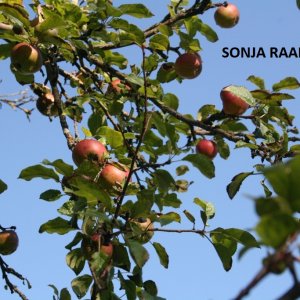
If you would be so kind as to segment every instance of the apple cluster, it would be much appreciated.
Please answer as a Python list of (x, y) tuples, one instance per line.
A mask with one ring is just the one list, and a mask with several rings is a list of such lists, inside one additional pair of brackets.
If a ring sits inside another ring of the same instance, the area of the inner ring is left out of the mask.
[[(99, 189), (104, 189), (109, 193), (115, 194), (129, 176), (129, 168), (117, 162), (113, 162), (108, 159), (109, 154), (105, 145), (98, 140), (90, 139), (85, 139), (78, 142), (74, 147), (72, 153), (72, 158), (74, 162), (78, 167), (86, 161), (89, 161), (100, 169), (96, 184), (99, 184)], [(105, 235), (100, 235), (97, 231), (97, 229), (93, 229), (89, 234), (85, 234), (82, 241), (81, 247), (86, 259), (91, 260), (94, 253), (97, 252), (103, 253), (108, 257), (108, 261), (111, 261), (113, 254), (113, 245), (109, 238), (104, 239)], [(152, 221), (148, 218), (144, 219), (132, 219), (130, 217), (126, 223), (126, 229), (124, 229), (125, 238), (137, 240), (141, 243), (149, 242), (153, 235), (153, 231), (148, 229), (153, 229)], [(68, 181), (77, 175), (75, 174), (69, 178), (63, 178), (62, 185), (70, 188)], [(87, 179), (92, 181), (88, 176), (82, 175), (78, 175)]]

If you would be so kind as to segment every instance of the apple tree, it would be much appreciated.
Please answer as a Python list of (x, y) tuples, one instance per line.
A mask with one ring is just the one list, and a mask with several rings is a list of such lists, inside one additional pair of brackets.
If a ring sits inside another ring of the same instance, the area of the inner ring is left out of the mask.
[[(300, 287), (295, 269), (298, 259), (295, 253), (300, 226), (296, 214), (300, 209), (300, 192), (298, 174), (300, 167), (298, 130), (293, 124), (294, 118), (284, 106), (284, 102), (295, 97), (285, 91), (300, 88), (297, 78), (287, 77), (267, 88), (264, 79), (251, 75), (248, 79), (254, 86), (253, 91), (243, 87), (243, 81), (219, 89), (223, 107), (205, 104), (199, 108), (197, 116), (182, 114), (178, 109), (180, 99), (173, 93), (165, 92), (164, 88), (171, 82), (180, 83), (201, 76), (202, 68), (200, 40), (206, 39), (214, 44), (219, 39), (213, 27), (217, 25), (227, 29), (237, 25), (240, 17), (237, 6), (226, 2), (171, 0), (162, 19), (145, 29), (139, 28), (140, 21), (153, 18), (153, 12), (143, 3), (114, 5), (113, 1), (105, 0), (70, 1), (64, 0), (33, 0), (30, 6), (32, 19), (21, 0), (0, 1), (0, 47), (1, 59), (9, 59), (11, 70), (19, 84), (30, 87), (33, 96), (23, 97), (17, 100), (0, 100), (2, 105), (18, 108), (31, 119), (32, 103), (51, 122), (58, 122), (74, 164), (69, 164), (58, 158), (53, 161), (45, 160), (20, 171), (19, 178), (29, 181), (38, 178), (53, 180), (53, 188), (41, 192), (40, 198), (49, 202), (65, 199), (56, 218), (44, 222), (39, 229), (40, 233), (66, 235), (67, 265), (75, 272), (71, 287), (60, 289), (52, 285), (55, 300), (71, 300), (70, 289), (77, 297), (95, 300), (121, 299), (121, 294), (125, 294), (127, 299), (160, 299), (156, 281), (143, 279), (143, 267), (151, 262), (148, 251), (153, 246), (163, 268), (168, 268), (169, 258), (165, 245), (155, 241), (155, 232), (193, 233), (208, 242), (220, 258), (221, 266), (228, 272), (232, 267), (232, 258), (240, 247), (239, 257), (254, 248), (263, 247), (269, 250), (256, 276), (234, 299), (242, 299), (268, 274), (291, 272), (294, 283), (280, 299), (295, 299), (300, 296)], [(195, 197), (194, 204), (199, 210), (199, 217), (186, 210), (181, 199), (192, 183), (202, 179), (187, 180), (192, 169), (209, 179), (215, 176), (214, 158), (217, 154), (224, 160), (235, 153), (229, 150), (233, 148), (248, 148), (249, 157), (254, 163), (253, 170), (237, 173), (227, 185), (228, 196), (232, 199), (249, 176), (260, 175), (261, 196), (254, 200), (258, 221), (253, 232), (240, 228), (209, 227), (210, 220), (215, 217), (214, 204)], [(8, 289), (26, 300), (25, 294), (10, 279), (16, 277), (31, 284), (22, 275), (7, 265), (3, 256), (17, 249), (17, 237), (15, 228), (5, 228), (5, 223), (0, 226), (0, 262), (3, 278)], [(190, 228), (171, 229), (172, 223), (179, 223), (183, 217), (190, 221)], [(202, 15), (213, 10), (216, 18), (208, 25), (201, 20)], [(129, 59), (129, 51), (134, 51), (140, 59)], [(0, 180), (0, 192), (4, 192), (8, 185)], [(6, 239), (8, 234), (13, 235), (13, 240)], [(176, 174), (170, 172), (170, 167), (175, 168)]]

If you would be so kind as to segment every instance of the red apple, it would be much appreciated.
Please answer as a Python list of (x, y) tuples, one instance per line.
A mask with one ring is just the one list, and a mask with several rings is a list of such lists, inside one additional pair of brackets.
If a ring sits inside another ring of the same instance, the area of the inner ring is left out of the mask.
[(108, 153), (105, 146), (100, 142), (96, 140), (88, 139), (84, 139), (86, 140), (82, 140), (76, 144), (73, 150), (72, 155), (72, 156), (74, 163), (78, 166), (85, 160), (90, 160), (95, 161), (98, 163), (103, 163)]
[(11, 52), (11, 62), (13, 67), (19, 72), (23, 74), (32, 74), (40, 70), (42, 66), (43, 62), (42, 54), (38, 48), (29, 44), (25, 42), (24, 42), (16, 44), (12, 49)]
[(197, 77), (201, 72), (202, 68), (202, 61), (200, 55), (197, 53), (188, 52), (183, 54), (178, 57), (175, 63), (174, 67), (177, 74), (178, 75), (183, 78), (188, 79), (193, 79)]
[(145, 219), (141, 218), (139, 219), (132, 219), (128, 221), (135, 224), (134, 225), (134, 226), (138, 226), (140, 233), (137, 233), (133, 231), (129, 232), (126, 236), (127, 238), (131, 238), (138, 241), (143, 244), (149, 242), (153, 236), (154, 234), (154, 230), (153, 232), (154, 227), (152, 221), (148, 218)]
[(4, 255), (8, 255), (11, 254), (16, 251), (17, 247), (18, 249), (19, 240), (16, 232), (12, 230), (5, 230), (7, 231), (0, 232), (0, 254)]
[[(94, 233), (91, 237), (85, 236), (84, 236), (81, 244), (81, 248), (86, 259), (91, 260), (92, 256), (95, 252), (98, 252), (100, 235), (96, 233)], [(110, 242), (101, 242), (100, 251), (110, 258), (112, 257), (113, 253), (113, 244)]]
[(46, 116), (50, 116), (49, 117), (58, 115), (58, 110), (56, 106), (55, 105), (54, 97), (52, 93), (49, 92), (42, 95), (37, 99), (36, 106), (40, 113)]
[(115, 165), (111, 164), (106, 164), (102, 171), (101, 170), (100, 178), (100, 182), (102, 182), (109, 187), (114, 187), (120, 184), (124, 183), (124, 182), (128, 176), (129, 172), (128, 168), (124, 166), (125, 167), (119, 166), (119, 167)]
[(215, 142), (210, 140), (203, 139), (199, 141), (198, 142), (196, 145), (196, 152), (199, 153), (206, 155), (208, 158), (212, 159), (217, 155), (218, 151), (217, 146)]
[(216, 24), (223, 28), (229, 28), (233, 27), (238, 23), (240, 15), (238, 8), (234, 5), (229, 3), (227, 6), (220, 6), (215, 12), (214, 16)]
[(237, 116), (241, 115), (249, 108), (249, 104), (240, 97), (232, 92), (230, 89), (231, 86), (227, 86), (221, 90), (220, 96), (222, 100), (223, 104), (223, 110), (225, 114), (228, 114)]

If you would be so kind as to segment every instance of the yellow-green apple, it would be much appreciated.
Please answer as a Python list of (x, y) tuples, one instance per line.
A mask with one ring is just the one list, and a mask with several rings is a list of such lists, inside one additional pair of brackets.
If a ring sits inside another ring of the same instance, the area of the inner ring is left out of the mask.
[[(140, 242), (141, 243), (146, 243), (150, 241), (154, 234), (154, 230), (153, 232), (154, 227), (152, 221), (148, 218), (141, 218), (137, 219), (131, 219), (129, 220), (129, 224), (131, 228), (131, 232), (127, 233), (126, 236), (128, 238), (133, 239)], [(131, 227), (137, 227), (135, 230)]]
[(52, 93), (50, 92), (42, 95), (37, 99), (36, 106), (40, 113), (46, 116), (50, 116), (49, 117), (58, 115), (58, 110), (55, 104), (54, 97)]
[(174, 67), (175, 68), (175, 72), (181, 77), (185, 79), (193, 79), (197, 77), (201, 72), (202, 68), (202, 61), (200, 55), (197, 53), (192, 52), (188, 52), (181, 55), (176, 59)]
[(229, 3), (227, 6), (220, 6), (215, 12), (214, 16), (216, 24), (223, 28), (231, 28), (233, 27), (238, 23), (240, 15), (238, 8), (234, 5)]
[(201, 141), (200, 139), (196, 145), (196, 152), (204, 155), (211, 159), (212, 159), (217, 155), (218, 151), (216, 143), (213, 141), (205, 139), (202, 139)]
[(11, 63), (14, 68), (19, 72), (23, 74), (32, 74), (40, 70), (42, 66), (43, 62), (43, 60), (41, 52), (38, 48), (25, 42), (22, 42), (17, 44), (12, 48), (11, 53)]
[(223, 110), (225, 114), (228, 114), (237, 116), (241, 115), (249, 108), (249, 104), (245, 101), (238, 95), (232, 92), (231, 88), (230, 90), (231, 86), (227, 86), (222, 89), (220, 93), (220, 96), (223, 103)]
[(13, 230), (7, 230), (0, 232), (0, 254), (4, 255), (8, 255), (13, 253), (14, 252), (15, 252), (18, 247), (19, 241), (17, 233)]
[(85, 139), (78, 142), (75, 146), (72, 152), (72, 156), (74, 163), (78, 166), (85, 160), (89, 160), (94, 161), (98, 163), (103, 163), (108, 154), (106, 147), (100, 142), (96, 140), (89, 139)]

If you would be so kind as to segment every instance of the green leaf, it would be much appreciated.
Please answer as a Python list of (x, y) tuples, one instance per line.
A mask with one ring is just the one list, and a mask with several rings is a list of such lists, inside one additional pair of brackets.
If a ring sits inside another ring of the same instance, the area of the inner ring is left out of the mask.
[(124, 14), (130, 15), (137, 18), (149, 18), (153, 16), (152, 12), (144, 5), (142, 4), (123, 4), (118, 7), (118, 9), (122, 11), (123, 15)]
[(12, 47), (11, 44), (1, 44), (0, 47), (0, 60), (3, 60), (11, 56), (11, 51)]
[(2, 193), (6, 190), (7, 190), (8, 187), (7, 184), (0, 179), (0, 195)]
[(232, 265), (232, 256), (229, 251), (228, 248), (221, 244), (217, 243), (213, 243), (213, 245), (223, 265), (223, 269), (224, 267), (225, 271), (229, 271), (231, 269)]
[(300, 10), (300, 0), (296, 0), (296, 4), (298, 9)]
[(167, 191), (175, 186), (175, 181), (168, 171), (159, 169), (161, 170), (156, 170), (156, 171), (153, 175), (156, 183), (160, 191), (164, 192), (168, 192)]
[(141, 268), (143, 267), (148, 260), (149, 259), (149, 255), (146, 249), (138, 242), (132, 239), (127, 239), (126, 242), (127, 246), (128, 245), (130, 253), (133, 259), (137, 265), (138, 266)]
[(198, 31), (209, 41), (214, 43), (215, 42), (219, 40), (217, 33), (208, 25), (204, 23), (199, 20), (200, 22), (198, 24)]
[(60, 199), (60, 198), (62, 195), (60, 191), (58, 190), (50, 189), (44, 192), (40, 195), (40, 199), (45, 200), (51, 202), (49, 201), (54, 201)]
[(118, 244), (120, 245), (114, 245), (113, 258), (113, 263), (115, 267), (121, 268), (129, 272), (131, 267), (131, 265), (127, 250), (127, 248), (122, 245)]
[(74, 170), (73, 166), (66, 163), (61, 159), (54, 160), (56, 161), (51, 162), (47, 160), (43, 160), (42, 163), (45, 165), (49, 165), (54, 167), (57, 172), (65, 176), (70, 176), (72, 175)]
[(76, 275), (77, 275), (83, 270), (85, 262), (85, 258), (82, 252), (81, 248), (76, 248), (78, 249), (74, 249), (69, 252), (66, 257), (66, 262), (69, 267), (73, 270)]
[(88, 204), (88, 205), (92, 206), (98, 203), (99, 201), (103, 203), (107, 208), (111, 208), (112, 204), (112, 201), (109, 195), (105, 190), (101, 189), (100, 188), (98, 184), (94, 182), (88, 181), (84, 178), (77, 176), (76, 176), (69, 181), (70, 185), (76, 189), (71, 192), (74, 194), (80, 197), (81, 197), (85, 198)]
[(62, 217), (57, 217), (57, 218), (50, 220), (40, 226), (39, 233), (41, 233), (46, 232), (52, 234), (52, 233), (56, 233), (62, 235), (74, 230), (67, 220), (60, 218)]
[(154, 281), (150, 280), (148, 280), (143, 283), (143, 288), (144, 286), (145, 291), (147, 291), (150, 295), (155, 296), (157, 295), (158, 291), (157, 287)]
[(161, 264), (164, 268), (168, 268), (169, 262), (169, 257), (165, 249), (160, 243), (154, 242), (152, 244), (159, 258)]
[(196, 222), (195, 218), (189, 211), (185, 210), (183, 211), (188, 220), (192, 223), (195, 224), (195, 220)]
[(167, 225), (173, 222), (177, 222), (180, 223), (181, 221), (180, 215), (174, 212), (171, 212), (164, 214), (159, 217), (159, 221), (162, 227), (163, 226)]
[(122, 146), (123, 144), (123, 137), (121, 133), (121, 132), (115, 130), (107, 126), (101, 126), (97, 131), (97, 135), (101, 136), (99, 137), (104, 137), (109, 145), (113, 148), (117, 148)]
[(177, 176), (181, 176), (185, 174), (185, 173), (189, 171), (189, 170), (188, 166), (184, 165), (180, 165), (182, 166), (178, 166), (176, 169), (176, 174)]
[(274, 248), (278, 248), (284, 244), (290, 236), (292, 234), (299, 230), (299, 222), (291, 215), (279, 212), (274, 212), (276, 213), (271, 213), (262, 217), (256, 227), (256, 230), (261, 239), (263, 243)]
[(210, 234), (212, 242), (217, 253), (222, 262), (223, 266), (226, 271), (230, 270), (232, 266), (232, 257), (236, 251), (237, 247), (237, 242), (231, 238), (229, 238), (225, 235), (223, 233), (223, 229), (221, 228), (217, 228), (210, 233)]
[(52, 284), (47, 285), (53, 289), (53, 293), (57, 296), (59, 295), (58, 289), (56, 288), (57, 287)]
[(254, 236), (252, 235), (248, 232), (240, 229), (234, 228), (227, 228), (229, 229), (225, 229), (222, 233), (229, 238), (230, 238), (247, 247), (259, 247), (259, 245)]
[(284, 164), (278, 164), (272, 167), (264, 169), (264, 174), (272, 186), (275, 192), (280, 196), (288, 201), (289, 204), (293, 211), (300, 211), (300, 192), (299, 177), (300, 161), (300, 157), (296, 157)]
[(179, 100), (177, 96), (171, 93), (166, 93), (163, 97), (162, 102), (169, 107), (175, 110), (177, 110), (179, 106)]
[(296, 89), (300, 87), (300, 83), (298, 81), (295, 77), (286, 77), (286, 78), (277, 83), (276, 83), (272, 86), (273, 90), (274, 91), (278, 91), (284, 89)]
[(254, 84), (260, 89), (264, 90), (265, 88), (265, 83), (263, 79), (259, 77), (253, 76), (255, 75), (252, 75), (250, 76), (246, 79)]
[(254, 173), (255, 172), (243, 172), (234, 176), (231, 181), (227, 186), (226, 188), (228, 195), (231, 198), (229, 199), (233, 199), (233, 198), (239, 190), (241, 185), (246, 178)]
[(169, 41), (168, 37), (162, 34), (156, 34), (151, 38), (149, 42), (149, 46), (153, 49), (158, 50), (167, 51), (169, 47)]
[(31, 166), (22, 170), (19, 176), (19, 178), (28, 181), (32, 180), (34, 178), (53, 179), (57, 182), (59, 182), (59, 177), (55, 171), (53, 169), (47, 168), (41, 165), (33, 165), (35, 166)]
[(227, 159), (229, 157), (230, 153), (230, 149), (228, 145), (224, 140), (223, 138), (216, 137), (215, 143), (216, 142), (219, 155), (224, 159)]
[(66, 289), (68, 288), (63, 288), (60, 293), (60, 295), (59, 300), (71, 300), (71, 296), (68, 290)]
[(121, 285), (124, 290), (125, 288), (126, 298), (129, 300), (136, 300), (136, 284), (131, 280), (121, 280)]
[(204, 175), (209, 178), (213, 178), (215, 175), (215, 168), (213, 162), (208, 158), (204, 155), (200, 154), (190, 154), (186, 156), (182, 159), (182, 160), (190, 162), (195, 167)]
[(71, 284), (72, 286), (72, 288), (77, 297), (80, 299), (86, 295), (90, 286), (93, 281), (93, 278), (89, 275), (82, 275), (84, 276), (80, 276), (72, 280)]
[(205, 105), (203, 105), (198, 111), (197, 116), (197, 120), (201, 121), (206, 119), (211, 115), (217, 113), (218, 111), (215, 107), (215, 105), (207, 104)]

